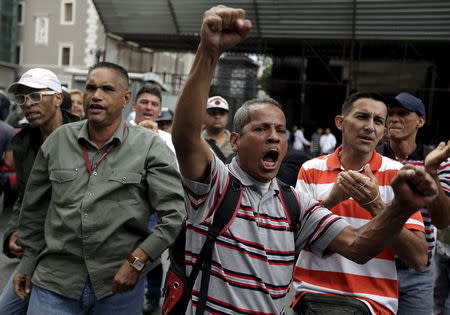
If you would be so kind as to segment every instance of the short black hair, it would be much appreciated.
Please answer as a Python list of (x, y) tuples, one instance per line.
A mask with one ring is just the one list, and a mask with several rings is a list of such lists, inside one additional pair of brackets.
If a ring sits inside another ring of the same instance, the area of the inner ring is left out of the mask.
[(385, 96), (378, 92), (356, 92), (347, 97), (343, 104), (341, 109), (341, 113), (342, 115), (346, 114), (351, 111), (355, 102), (359, 99), (363, 98), (367, 98), (382, 102), (387, 105), (387, 99)]
[(281, 105), (275, 100), (269, 97), (264, 97), (260, 98), (256, 98), (246, 101), (236, 112), (234, 116), (233, 123), (233, 131), (241, 135), (243, 130), (244, 126), (250, 122), (250, 107), (255, 105), (262, 104), (271, 104), (281, 109)]
[(161, 88), (158, 84), (148, 83), (147, 83), (139, 89), (136, 95), (135, 100), (135, 104), (141, 95), (146, 93), (154, 95), (159, 98), (159, 99), (161, 103), (162, 99), (161, 92), (162, 94)]
[(120, 74), (121, 74), (126, 83), (126, 88), (130, 87), (129, 86), (129, 78), (128, 71), (123, 67), (117, 64), (109, 62), (103, 61), (102, 61), (90, 67), (88, 71), (88, 75), (94, 70), (100, 68), (107, 68), (115, 70)]

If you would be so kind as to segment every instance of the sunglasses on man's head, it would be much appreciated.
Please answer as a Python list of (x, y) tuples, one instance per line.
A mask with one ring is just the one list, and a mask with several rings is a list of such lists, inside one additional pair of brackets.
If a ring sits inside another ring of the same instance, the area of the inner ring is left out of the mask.
[(33, 103), (38, 103), (42, 101), (42, 96), (49, 95), (54, 95), (58, 93), (59, 92), (53, 91), (42, 91), (40, 92), (34, 92), (27, 94), (15, 94), (13, 98), (14, 102), (20, 106), (21, 106), (26, 103), (26, 99), (29, 98), (29, 100)]

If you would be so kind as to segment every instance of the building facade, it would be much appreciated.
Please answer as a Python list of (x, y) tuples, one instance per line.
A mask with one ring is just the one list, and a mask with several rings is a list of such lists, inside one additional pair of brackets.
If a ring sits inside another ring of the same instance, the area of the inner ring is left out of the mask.
[(0, 90), (5, 90), (8, 85), (15, 79), (16, 63), (15, 53), (16, 45), (17, 27), (16, 0), (0, 0)]

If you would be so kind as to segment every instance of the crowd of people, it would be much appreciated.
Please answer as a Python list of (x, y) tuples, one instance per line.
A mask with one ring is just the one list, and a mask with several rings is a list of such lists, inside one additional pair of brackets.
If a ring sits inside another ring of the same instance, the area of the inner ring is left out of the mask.
[[(0, 124), (0, 147), (5, 165), (16, 167), (18, 196), (2, 242), (5, 256), (21, 260), (0, 296), (0, 314), (150, 314), (160, 307), (163, 272), (160, 255), (171, 246), (179, 233), (185, 233), (184, 259), (187, 278), (205, 253), (203, 249), (220, 205), (235, 181), (239, 183), (240, 193), (233, 215), (211, 249), (211, 259), (203, 264), (189, 287), (185, 288), (187, 301), (182, 314), (283, 314), (291, 311), (298, 314), (450, 314), (450, 283), (448, 268), (450, 255), (450, 141), (441, 143), (432, 150), (418, 142), (417, 132), (426, 122), (425, 104), (418, 98), (404, 91), (393, 98), (374, 92), (357, 92), (347, 98), (335, 120), (336, 127), (342, 134), (342, 142), (338, 147), (330, 128), (317, 128), (310, 141), (306, 140), (302, 127), (294, 126), (290, 138), (281, 105), (273, 98), (258, 98), (247, 101), (238, 108), (232, 120), (233, 131), (227, 130), (230, 110), (227, 100), (220, 96), (208, 96), (216, 65), (222, 53), (244, 41), (252, 27), (243, 10), (217, 6), (205, 12), (200, 32), (201, 38), (192, 68), (179, 97), (175, 112), (163, 107), (160, 86), (146, 83), (134, 96), (130, 93), (128, 71), (115, 63), (100, 62), (89, 69), (84, 90), (64, 91), (56, 75), (48, 69), (32, 68), (7, 89), (14, 104), (6, 121), (23, 126), (17, 133), (5, 123)], [(290, 216), (284, 196), (283, 189), (287, 189), (295, 198), (296, 216)], [(129, 102), (134, 114), (125, 120), (124, 111)], [(168, 302), (163, 314), (181, 314), (172, 312)]]

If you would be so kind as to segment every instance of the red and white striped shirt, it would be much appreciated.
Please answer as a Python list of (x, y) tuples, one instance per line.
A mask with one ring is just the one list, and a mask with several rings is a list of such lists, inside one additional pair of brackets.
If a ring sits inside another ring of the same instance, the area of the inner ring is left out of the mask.
[[(335, 253), (324, 259), (319, 259), (306, 250), (302, 251), (297, 261), (294, 273), (294, 285), (296, 296), (295, 304), (304, 293), (320, 293), (334, 295), (339, 295), (356, 298), (366, 303), (373, 314), (395, 314), (398, 306), (397, 278), (394, 253), (392, 249), (385, 249), (384, 251), (363, 265), (353, 262)], [(336, 180), (337, 175), (344, 170), (339, 162), (339, 152), (343, 147), (339, 147), (334, 153), (314, 159), (304, 163), (299, 173), (296, 189), (299, 193), (309, 193), (314, 199), (323, 200), (328, 196)], [(389, 202), (395, 197), (389, 182), (395, 177), (402, 164), (391, 159), (382, 156), (374, 151), (373, 156), (369, 163), (371, 170), (378, 181), (380, 196), (385, 203)], [(353, 226), (357, 228), (367, 223), (372, 217), (368, 211), (364, 209), (352, 198), (340, 203), (333, 208), (332, 212), (343, 217)], [(423, 220), (418, 211), (406, 222), (405, 228), (424, 231)]]

